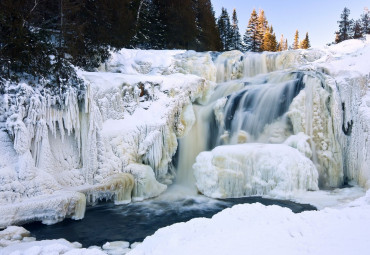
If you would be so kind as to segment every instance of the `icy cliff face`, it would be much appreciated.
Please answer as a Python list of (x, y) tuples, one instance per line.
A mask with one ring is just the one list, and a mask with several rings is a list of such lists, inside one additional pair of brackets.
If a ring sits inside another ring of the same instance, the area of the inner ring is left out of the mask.
[(111, 65), (115, 58), (122, 58), (122, 54), (114, 55), (107, 69), (122, 73), (99, 72), (91, 73), (79, 71), (79, 76), (85, 80), (86, 87), (82, 94), (72, 88), (58, 98), (54, 97), (37, 87), (32, 87), (27, 84), (9, 84), (6, 93), (0, 96), (1, 111), (0, 130), (0, 186), (0, 227), (35, 220), (40, 220), (48, 224), (57, 222), (66, 217), (77, 219), (83, 218), (86, 203), (93, 204), (102, 199), (112, 199), (117, 204), (150, 198), (163, 192), (176, 176), (171, 162), (177, 148), (177, 138), (187, 134), (194, 122), (192, 102), (204, 102), (209, 96), (214, 84), (196, 75), (175, 73), (170, 65), (182, 62), (171, 55), (184, 53), (168, 51), (160, 55), (156, 52), (157, 59), (149, 52), (133, 51), (126, 50), (123, 55), (135, 54), (141, 60), (129, 66), (119, 65), (115, 66)]

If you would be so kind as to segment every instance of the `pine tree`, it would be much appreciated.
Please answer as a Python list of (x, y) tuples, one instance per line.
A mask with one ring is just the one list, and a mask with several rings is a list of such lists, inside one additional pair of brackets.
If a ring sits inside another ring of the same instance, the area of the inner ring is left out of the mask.
[(194, 8), (194, 0), (184, 0), (180, 1), (172, 0), (162, 0), (158, 2), (160, 13), (161, 18), (166, 27), (165, 36), (166, 48), (189, 49), (195, 49), (199, 46), (199, 42), (197, 41), (198, 33), (196, 14), (196, 8)]
[(259, 51), (263, 51), (262, 46), (264, 42), (264, 37), (265, 33), (269, 30), (268, 23), (268, 22), (265, 15), (264, 10), (260, 9), (258, 15), (258, 31), (259, 31), (258, 35), (259, 47)]
[(245, 33), (243, 37), (243, 41), (245, 46), (245, 51), (249, 51), (256, 52), (260, 50), (261, 42), (260, 37), (261, 39), (261, 36), (258, 24), (258, 16), (256, 10), (254, 9), (251, 14), (251, 16), (249, 20), (248, 26)]
[(231, 49), (240, 50), (242, 49), (241, 40), (241, 36), (239, 31), (237, 14), (236, 11), (236, 9), (233, 10), (232, 21), (232, 38)]
[(105, 27), (106, 40), (107, 44), (117, 48), (130, 47), (132, 46), (132, 39), (136, 32), (135, 27), (137, 16), (136, 8), (133, 8), (131, 0), (111, 0), (109, 1), (105, 1), (104, 0), (105, 4), (99, 8), (104, 8), (106, 15), (108, 21)]
[(366, 7), (364, 11), (364, 12), (361, 16), (361, 22), (362, 30), (362, 34), (370, 34), (370, 14), (368, 9)]
[(156, 49), (161, 49), (165, 47), (165, 37), (165, 25), (161, 19), (159, 8), (156, 1), (150, 0), (141, 0), (137, 9), (136, 21), (135, 30), (135, 34), (132, 39), (132, 46), (144, 49), (149, 49), (147, 48)]
[(270, 29), (268, 29), (266, 30), (264, 35), (262, 47), (261, 46), (262, 51), (270, 51), (275, 52), (277, 49), (277, 43), (275, 33), (273, 32), (273, 28), (271, 25)]
[(229, 15), (226, 9), (222, 7), (222, 11), (217, 23), (220, 35), (220, 38), (222, 42), (224, 51), (231, 50), (232, 48), (233, 32), (232, 27), (230, 21)]
[(353, 38), (356, 39), (362, 38), (363, 36), (362, 31), (361, 22), (362, 21), (359, 20), (355, 21), (353, 29), (354, 35), (353, 33)]
[(307, 49), (311, 47), (311, 46), (309, 38), (308, 32), (306, 32), (305, 43), (306, 50)]
[(222, 50), (222, 45), (219, 32), (217, 27), (213, 9), (212, 4), (210, 0), (195, 0), (197, 13), (196, 15), (198, 24), (197, 26), (198, 30), (198, 35), (199, 47), (196, 49), (199, 51), (208, 51), (206, 50), (214, 51), (218, 51)]
[(296, 30), (294, 40), (293, 46), (292, 47), (294, 50), (299, 49), (299, 34), (298, 30)]
[(311, 47), (310, 44), (308, 33), (307, 31), (304, 41), (303, 39), (302, 42), (300, 44), (300, 48), (303, 49), (307, 49)]
[(337, 22), (339, 25), (339, 29), (338, 34), (339, 32), (339, 38), (338, 42), (340, 42), (351, 38), (352, 32), (351, 26), (352, 26), (353, 21), (349, 19), (350, 10), (349, 9), (345, 7), (341, 15), (341, 20)]
[(49, 72), (50, 66), (50, 62), (49, 55), (52, 55), (53, 53), (49, 46), (50, 46), (48, 35), (45, 30), (40, 28), (36, 29), (32, 21), (36, 13), (35, 9), (39, 6), (37, 2), (22, 0), (15, 1), (13, 0), (0, 0), (0, 73), (9, 79), (16, 79), (24, 73), (34, 76), (44, 76)]
[(277, 51), (283, 51), (287, 50), (287, 44), (286, 39), (285, 39), (283, 34), (282, 34), (279, 42), (278, 45)]

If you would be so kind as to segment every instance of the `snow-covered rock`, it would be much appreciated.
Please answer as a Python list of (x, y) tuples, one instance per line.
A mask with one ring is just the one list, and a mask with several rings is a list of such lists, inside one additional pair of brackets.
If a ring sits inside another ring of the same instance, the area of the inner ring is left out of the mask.
[(97, 248), (93, 248), (89, 249), (78, 247), (80, 246), (74, 243), (71, 243), (64, 239), (58, 239), (56, 240), (47, 240), (39, 241), (23, 242), (7, 246), (0, 251), (0, 255), (32, 255), (30, 254), (47, 255), (51, 254), (60, 255), (106, 255), (106, 253)]

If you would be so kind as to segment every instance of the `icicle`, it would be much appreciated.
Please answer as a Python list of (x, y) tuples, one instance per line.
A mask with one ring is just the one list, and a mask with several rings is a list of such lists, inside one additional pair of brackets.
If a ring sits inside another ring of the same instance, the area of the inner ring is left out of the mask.
[(79, 197), (76, 201), (74, 206), (74, 210), (73, 214), (71, 218), (75, 220), (79, 220), (84, 218), (86, 207), (86, 198), (84, 194), (80, 193), (78, 193)]

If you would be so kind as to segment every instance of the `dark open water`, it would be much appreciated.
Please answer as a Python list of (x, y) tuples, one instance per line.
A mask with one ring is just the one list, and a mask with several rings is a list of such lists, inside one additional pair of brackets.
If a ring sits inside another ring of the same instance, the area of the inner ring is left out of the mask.
[(31, 235), (38, 239), (36, 240), (64, 238), (72, 242), (76, 241), (81, 243), (85, 247), (96, 245), (102, 245), (108, 241), (124, 240), (131, 242), (141, 242), (147, 236), (151, 235), (160, 228), (179, 222), (184, 222), (197, 217), (205, 217), (210, 218), (215, 214), (226, 208), (231, 207), (236, 204), (250, 203), (254, 203), (258, 202), (265, 205), (278, 205), (284, 207), (290, 208), (293, 212), (298, 213), (307, 210), (316, 210), (316, 208), (307, 204), (300, 204), (284, 200), (279, 200), (267, 199), (259, 197), (252, 197), (233, 199), (218, 200), (201, 197), (194, 197), (169, 201), (151, 200), (116, 206), (112, 203), (101, 203), (93, 207), (88, 207), (84, 219), (78, 221), (67, 219), (62, 222), (52, 225), (44, 225), (38, 222), (24, 225), (27, 230), (31, 231)]

